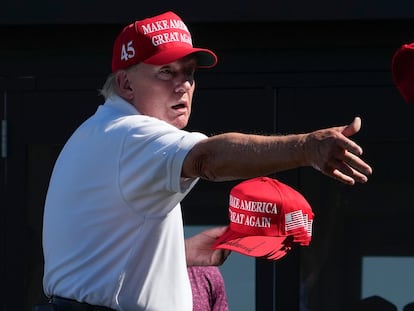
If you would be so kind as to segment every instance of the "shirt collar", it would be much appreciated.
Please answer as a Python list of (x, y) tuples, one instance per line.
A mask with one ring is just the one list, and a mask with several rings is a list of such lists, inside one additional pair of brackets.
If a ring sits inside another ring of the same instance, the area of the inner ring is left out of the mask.
[(141, 114), (133, 105), (117, 95), (113, 95), (107, 99), (104, 104), (105, 106), (110, 107), (119, 111), (125, 114), (131, 115), (132, 114), (139, 115)]

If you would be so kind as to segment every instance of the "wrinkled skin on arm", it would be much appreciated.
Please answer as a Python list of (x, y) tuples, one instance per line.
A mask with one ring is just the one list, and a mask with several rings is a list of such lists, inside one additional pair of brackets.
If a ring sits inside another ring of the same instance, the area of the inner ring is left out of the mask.
[(183, 166), (183, 177), (199, 177), (212, 181), (221, 181), (252, 178), (259, 176), (268, 175), (282, 171), (305, 166), (310, 166), (328, 176), (348, 185), (352, 185), (356, 182), (364, 183), (368, 180), (368, 176), (372, 174), (372, 168), (360, 158), (362, 154), (362, 148), (352, 140), (348, 138), (360, 131), (361, 125), (361, 119), (357, 116), (351, 124), (319, 130), (303, 134), (273, 136), (253, 135), (237, 133), (227, 133), (214, 136), (196, 144), (186, 157)]

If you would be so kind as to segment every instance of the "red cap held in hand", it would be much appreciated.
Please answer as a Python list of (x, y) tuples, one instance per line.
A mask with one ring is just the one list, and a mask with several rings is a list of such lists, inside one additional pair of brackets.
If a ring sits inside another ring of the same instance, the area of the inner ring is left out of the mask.
[(260, 177), (244, 181), (232, 188), (230, 193), (229, 208), (230, 225), (226, 232), (218, 238), (213, 247), (235, 251), (245, 255), (274, 260), (281, 258), (289, 251), (294, 243), (305, 246), (309, 245), (311, 240), (314, 214), (309, 204), (301, 194), (289, 186), (275, 179), (267, 177)]

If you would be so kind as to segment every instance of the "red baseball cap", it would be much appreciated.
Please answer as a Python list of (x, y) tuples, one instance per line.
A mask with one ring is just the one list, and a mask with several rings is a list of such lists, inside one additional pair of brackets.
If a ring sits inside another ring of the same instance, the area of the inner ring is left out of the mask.
[(197, 58), (199, 68), (209, 68), (214, 67), (217, 63), (217, 57), (212, 51), (202, 48), (194, 48), (192, 44), (192, 37), (187, 27), (179, 16), (170, 11), (159, 15), (135, 22), (125, 27), (115, 40), (112, 59), (112, 72), (122, 69), (141, 62), (153, 65), (163, 65), (168, 64), (188, 55), (194, 53)]
[(296, 244), (306, 246), (310, 244), (314, 214), (309, 203), (300, 193), (291, 187), (275, 179), (267, 177), (260, 177), (243, 181), (230, 190), (229, 211), (230, 224), (227, 230), (213, 245), (213, 249), (226, 249), (238, 252), (245, 255), (273, 260), (280, 259)]
[(404, 100), (408, 103), (414, 102), (414, 43), (409, 44), (404, 44), (393, 54), (391, 69), (394, 82), (397, 88)]

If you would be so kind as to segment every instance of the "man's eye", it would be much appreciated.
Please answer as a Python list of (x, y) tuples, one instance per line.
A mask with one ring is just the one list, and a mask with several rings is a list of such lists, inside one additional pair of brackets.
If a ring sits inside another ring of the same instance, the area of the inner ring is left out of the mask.
[(160, 70), (158, 75), (161, 79), (166, 80), (170, 79), (174, 76), (174, 72), (170, 69), (168, 68), (164, 68)]
[(161, 68), (160, 73), (168, 74), (172, 74), (172, 71), (170, 69), (166, 68), (163, 69), (162, 70)]
[(175, 74), (173, 70), (170, 69), (172, 68), (163, 68), (158, 72), (158, 76), (163, 80), (168, 80), (173, 78)]

